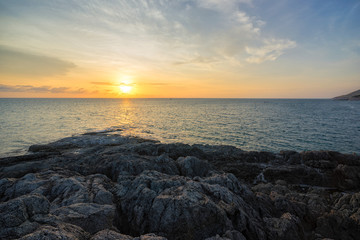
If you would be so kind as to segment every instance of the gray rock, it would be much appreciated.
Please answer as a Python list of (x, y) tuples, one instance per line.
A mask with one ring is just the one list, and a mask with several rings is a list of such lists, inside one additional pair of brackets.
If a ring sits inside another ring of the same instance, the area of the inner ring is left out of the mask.
[(125, 235), (112, 230), (106, 229), (101, 231), (100, 231), (95, 234), (90, 240), (133, 240), (133, 237), (129, 236), (130, 235)]
[(74, 204), (69, 206), (58, 208), (51, 213), (58, 216), (61, 221), (75, 225), (80, 227), (86, 231), (92, 234), (105, 229), (112, 228), (112, 224), (114, 219), (115, 213), (115, 207), (111, 205), (102, 205), (91, 203), (83, 204), (85, 203)]
[(85, 232), (80, 228), (70, 224), (61, 224), (55, 227), (46, 225), (40, 227), (39, 229), (32, 233), (24, 236), (19, 240), (38, 240), (42, 239), (51, 240), (71, 240), (76, 239), (81, 240), (85, 240), (89, 238), (89, 234)]
[[(239, 196), (235, 194), (225, 187), (227, 184), (221, 177), (216, 184), (213, 178), (210, 184), (205, 181), (192, 181), (191, 179), (179, 176), (172, 176), (151, 171), (153, 172), (144, 172), (134, 179), (128, 180), (123, 179), (119, 181), (120, 188), (117, 196), (120, 198), (121, 212), (124, 218), (122, 222), (127, 222), (134, 231), (131, 235), (141, 234), (147, 232), (162, 233), (170, 239), (200, 239), (205, 237), (224, 233), (228, 230), (236, 229), (240, 231), (245, 231), (248, 236), (258, 237), (258, 239), (262, 239), (264, 234), (261, 230), (255, 231), (258, 227), (256, 221), (258, 218), (255, 211)], [(236, 181), (235, 185), (239, 184), (236, 179), (231, 178), (226, 181)]]
[(107, 230), (103, 230), (95, 234), (90, 240), (167, 240), (166, 238), (159, 236), (156, 235), (152, 233), (146, 234), (139, 237), (135, 237), (135, 238), (131, 236), (122, 234), (112, 230), (106, 229)]
[(270, 239), (277, 239), (281, 240), (294, 239), (304, 239), (304, 233), (301, 224), (300, 219), (296, 216), (293, 215), (289, 213), (285, 213), (279, 218), (266, 218), (264, 219), (267, 229), (268, 227)]
[(189, 157), (181, 157), (176, 161), (179, 167), (181, 175), (189, 177), (196, 177), (194, 176), (204, 177), (207, 175), (211, 168), (208, 162), (206, 161), (201, 160), (195, 157), (191, 157), (187, 156)]
[(230, 231), (229, 229), (223, 236), (221, 236), (217, 235), (209, 238), (204, 239), (206, 240), (246, 240), (245, 236), (242, 233), (235, 230)]
[(22, 196), (0, 204), (0, 213), (1, 211), (0, 220), (0, 239), (10, 239), (19, 237), (31, 232), (35, 230), (39, 225), (38, 223), (28, 220), (32, 217), (38, 214), (47, 214), (49, 211), (49, 203), (47, 199), (43, 196), (35, 194), (37, 195), (28, 195)]
[(4, 203), (0, 204), (0, 213), (1, 211), (0, 219), (0, 225), (6, 228), (8, 228), (18, 226), (25, 221), (29, 217), (27, 212), (26, 210), (26, 206), (23, 200), (18, 198), (17, 198)]
[(277, 154), (266, 152), (245, 152), (232, 146), (222, 146), (175, 144), (164, 144), (149, 140), (104, 133), (93, 133), (63, 139), (49, 144), (30, 147), (34, 154), (0, 159), (0, 239), (9, 239), (161, 239), (315, 239), (319, 238), (356, 239), (360, 234), (360, 156), (356, 154), (345, 154), (329, 151), (309, 151), (305, 152), (283, 151)]
[(140, 237), (136, 238), (133, 239), (135, 240), (167, 240), (167, 238), (155, 235), (156, 234), (150, 233), (149, 234), (141, 235)]

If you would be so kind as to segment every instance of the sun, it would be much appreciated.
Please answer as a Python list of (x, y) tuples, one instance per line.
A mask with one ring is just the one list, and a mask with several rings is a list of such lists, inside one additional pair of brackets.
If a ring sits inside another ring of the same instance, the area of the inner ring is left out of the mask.
[(125, 94), (127, 94), (131, 92), (133, 87), (128, 85), (123, 85), (119, 86), (120, 91)]

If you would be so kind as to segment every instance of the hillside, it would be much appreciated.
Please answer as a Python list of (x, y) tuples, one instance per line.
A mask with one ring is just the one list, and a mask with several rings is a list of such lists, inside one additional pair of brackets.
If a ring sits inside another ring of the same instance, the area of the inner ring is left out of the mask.
[(332, 99), (339, 100), (360, 100), (360, 90), (358, 90), (353, 92), (352, 92), (346, 95), (339, 96)]

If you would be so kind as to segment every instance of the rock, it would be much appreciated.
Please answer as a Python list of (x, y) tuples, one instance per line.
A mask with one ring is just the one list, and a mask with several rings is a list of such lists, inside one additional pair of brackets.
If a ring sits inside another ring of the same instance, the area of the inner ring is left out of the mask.
[(22, 196), (0, 204), (0, 213), (1, 211), (0, 220), (0, 239), (7, 239), (17, 238), (33, 231), (40, 225), (35, 222), (29, 221), (31, 217), (32, 217), (38, 214), (47, 214), (49, 211), (49, 202), (45, 197), (40, 195), (35, 194), (33, 195), (28, 195)]
[(259, 152), (246, 152), (231, 146), (192, 145), (184, 144), (164, 144), (149, 140), (104, 133), (93, 133), (66, 138), (52, 143), (30, 147), (35, 152), (27, 155), (0, 159), (0, 239), (155, 239), (159, 240), (202, 239), (319, 239), (327, 238), (338, 239), (356, 239), (360, 234), (360, 156), (356, 154), (343, 154), (331, 151), (308, 151), (299, 153), (292, 151), (283, 151), (279, 153)]
[(266, 168), (263, 173), (266, 180), (274, 182), (277, 180), (283, 180), (289, 183), (294, 184), (314, 184), (322, 186), (327, 184), (324, 181), (323, 176), (318, 172), (312, 168), (298, 165), (294, 166), (274, 166)]
[(90, 240), (167, 240), (166, 238), (159, 236), (156, 235), (152, 233), (146, 234), (139, 237), (135, 237), (135, 238), (131, 236), (122, 234), (112, 230), (106, 229), (107, 230), (103, 230), (95, 234)]
[(130, 235), (125, 235), (114, 231), (112, 230), (106, 229), (101, 231), (100, 231), (95, 234), (90, 240), (133, 240), (133, 237), (129, 236)]
[(206, 240), (246, 240), (245, 236), (242, 233), (235, 230), (230, 231), (229, 229), (224, 235), (220, 237), (219, 235), (214, 236), (209, 238), (204, 239)]
[(305, 162), (305, 165), (315, 168), (324, 169), (333, 169), (337, 166), (337, 162), (333, 162), (328, 160), (309, 160)]
[(225, 238), (227, 238), (233, 240), (246, 240), (245, 236), (240, 232), (235, 230), (230, 231), (229, 229), (223, 236)]
[(26, 235), (19, 239), (24, 240), (37, 240), (41, 239), (54, 240), (62, 239), (63, 240), (72, 240), (74, 239), (85, 240), (89, 238), (89, 234), (85, 232), (80, 228), (73, 225), (67, 224), (61, 224), (55, 227), (46, 225), (45, 225), (41, 227), (36, 231), (30, 234)]
[(181, 157), (176, 161), (178, 165), (180, 170), (180, 174), (184, 176), (193, 177), (197, 176), (202, 177), (206, 176), (210, 170), (210, 166), (208, 162), (206, 161), (201, 160), (195, 157), (189, 157), (183, 158), (185, 157)]
[(26, 210), (26, 206), (22, 200), (23, 199), (14, 199), (4, 203), (0, 204), (0, 213), (1, 211), (0, 220), (0, 225), (3, 227), (7, 228), (19, 226), (22, 223), (29, 217)]
[[(144, 172), (134, 179), (129, 180), (121, 179), (119, 183), (121, 187), (118, 196), (121, 200), (121, 215), (126, 216), (123, 222), (127, 222), (130, 226), (126, 228), (132, 229), (131, 236), (148, 232), (163, 233), (168, 239), (199, 239), (218, 234), (223, 234), (228, 230), (236, 229), (240, 231), (244, 231), (246, 235), (256, 237), (262, 239), (264, 233), (260, 230), (256, 231), (256, 220), (258, 217), (248, 204), (240, 197), (231, 192), (228, 188), (222, 187), (229, 184), (222, 180), (216, 183), (216, 178), (210, 179), (206, 182), (206, 178), (202, 181), (198, 182), (179, 176), (171, 176), (152, 171), (154, 172)], [(233, 185), (238, 184), (236, 179), (227, 178), (227, 182), (236, 181)]]
[(134, 240), (167, 240), (166, 238), (159, 236), (158, 236), (154, 234), (150, 233), (151, 234), (146, 234), (141, 236), (138, 238), (134, 238)]
[(248, 183), (252, 183), (257, 179), (257, 181), (261, 180), (257, 178), (261, 173), (262, 175), (263, 168), (257, 164), (251, 163), (235, 162), (233, 163), (229, 163), (222, 167), (222, 170), (233, 174), (238, 178)]
[(316, 233), (320, 236), (324, 238), (343, 239), (357, 239), (360, 234), (360, 227), (358, 223), (340, 212), (330, 212), (318, 218), (316, 225)]
[(269, 232), (270, 239), (277, 239), (281, 240), (294, 239), (304, 239), (304, 234), (303, 230), (301, 226), (301, 223), (299, 218), (289, 213), (285, 213), (279, 218), (266, 218), (264, 219), (266, 226), (269, 231)]
[(351, 166), (340, 164), (339, 164), (334, 171), (334, 174), (337, 180), (336, 185), (339, 188), (345, 190), (355, 189), (360, 187), (360, 166)]
[(93, 234), (99, 231), (110, 228), (111, 229), (115, 214), (115, 207), (111, 205), (101, 205), (92, 203), (90, 204), (79, 203), (75, 204), (69, 206), (58, 208), (51, 213), (59, 217), (61, 221), (75, 225), (80, 227), (91, 234)]

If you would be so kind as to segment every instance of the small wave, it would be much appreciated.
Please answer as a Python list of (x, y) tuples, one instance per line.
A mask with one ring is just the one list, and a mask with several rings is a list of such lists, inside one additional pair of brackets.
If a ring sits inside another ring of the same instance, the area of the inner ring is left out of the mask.
[(83, 133), (82, 135), (93, 135), (107, 133), (115, 133), (123, 131), (123, 129), (121, 128), (107, 128), (107, 129), (92, 131)]

